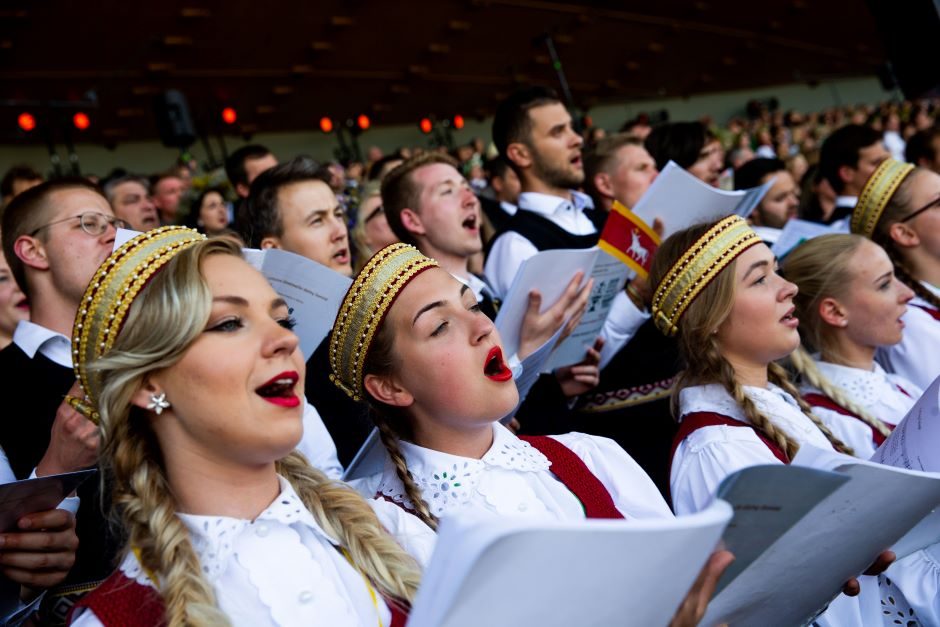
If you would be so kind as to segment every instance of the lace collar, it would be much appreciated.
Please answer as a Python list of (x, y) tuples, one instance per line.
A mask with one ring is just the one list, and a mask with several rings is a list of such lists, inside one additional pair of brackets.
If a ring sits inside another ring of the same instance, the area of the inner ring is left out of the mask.
[[(223, 575), (235, 551), (236, 538), (248, 529), (260, 533), (265, 525), (280, 524), (287, 526), (301, 524), (337, 547), (339, 542), (324, 531), (316, 522), (290, 484), (285, 478), (278, 476), (281, 491), (278, 496), (254, 521), (229, 517), (196, 515), (179, 513), (177, 515), (189, 531), (192, 545), (199, 558), (204, 575), (211, 584)], [(144, 572), (132, 552), (125, 559), (121, 567), (125, 575), (144, 585), (154, 585)]]
[[(822, 374), (834, 385), (846, 392), (851, 399), (864, 406), (870, 406), (889, 401), (898, 395), (902, 395), (898, 385), (894, 383), (880, 365), (875, 363), (872, 371), (817, 360), (817, 366)], [(905, 390), (913, 395), (913, 391)]]
[[(482, 473), (489, 468), (498, 468), (519, 472), (539, 472), (547, 470), (551, 464), (543, 454), (498, 423), (493, 423), (494, 440), (490, 448), (480, 459), (463, 457), (421, 447), (410, 442), (400, 442), (400, 448), (410, 472), (434, 515), (439, 517), (446, 509), (469, 502), (479, 483)], [(378, 490), (380, 494), (410, 509), (415, 507), (405, 494), (393, 463), (388, 458)]]

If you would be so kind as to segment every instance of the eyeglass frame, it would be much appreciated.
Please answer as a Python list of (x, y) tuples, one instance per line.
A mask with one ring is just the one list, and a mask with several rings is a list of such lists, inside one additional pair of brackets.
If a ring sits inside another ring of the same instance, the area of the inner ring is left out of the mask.
[[(80, 228), (87, 234), (93, 237), (99, 237), (107, 231), (108, 226), (114, 226), (115, 229), (122, 228), (129, 228), (128, 223), (124, 220), (111, 215), (104, 214), (96, 211), (87, 211), (80, 214), (51, 222), (37, 228), (28, 234), (31, 237), (35, 237), (38, 232), (50, 226), (66, 222), (76, 218), (80, 220)], [(105, 219), (107, 224), (101, 232), (97, 233), (90, 232), (86, 226), (84, 218), (87, 215), (95, 215)]]
[(384, 209), (384, 205), (380, 204), (367, 215), (363, 221), (363, 224), (368, 224), (372, 220), (376, 218), (381, 214), (385, 213)]
[(910, 214), (899, 220), (900, 223), (904, 223), (914, 218), (918, 215), (926, 211), (935, 207), (940, 207), (940, 196), (939, 196), (933, 200), (923, 207), (915, 211)]

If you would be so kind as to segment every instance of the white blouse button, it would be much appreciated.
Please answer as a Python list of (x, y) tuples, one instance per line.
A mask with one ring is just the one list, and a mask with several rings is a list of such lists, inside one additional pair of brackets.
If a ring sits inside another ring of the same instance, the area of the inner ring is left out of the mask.
[(305, 604), (310, 603), (313, 599), (313, 592), (309, 590), (304, 590), (300, 592), (298, 599), (300, 603)]
[(256, 533), (257, 536), (262, 538), (267, 536), (269, 532), (269, 528), (266, 524), (261, 524), (257, 526)]
[(526, 503), (520, 503), (517, 508), (519, 512), (523, 512), (527, 511), (528, 507)]

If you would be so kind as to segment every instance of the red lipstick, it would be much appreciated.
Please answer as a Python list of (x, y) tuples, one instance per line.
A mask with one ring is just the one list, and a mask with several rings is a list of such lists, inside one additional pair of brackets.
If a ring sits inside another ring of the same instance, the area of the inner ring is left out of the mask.
[(300, 403), (300, 399), (294, 394), (294, 388), (299, 380), (299, 374), (294, 371), (286, 371), (277, 375), (264, 384), (256, 388), (256, 393), (267, 401), (279, 406), (286, 407), (297, 407)]
[(495, 346), (489, 350), (483, 371), (485, 376), (497, 382), (504, 382), (512, 379), (512, 372), (505, 363), (502, 356), (502, 352), (500, 346)]

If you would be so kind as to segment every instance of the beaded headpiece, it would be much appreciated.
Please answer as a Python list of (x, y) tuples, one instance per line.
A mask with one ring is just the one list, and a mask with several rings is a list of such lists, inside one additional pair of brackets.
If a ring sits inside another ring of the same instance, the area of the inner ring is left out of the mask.
[(739, 255), (752, 246), (761, 243), (761, 239), (740, 216), (734, 215), (720, 220), (703, 235), (673, 264), (655, 291), (651, 307), (654, 323), (666, 336), (677, 334), (679, 321), (691, 303), (708, 284)]
[(368, 261), (347, 291), (337, 315), (330, 337), (329, 355), (332, 372), (329, 379), (356, 401), (361, 401), (364, 395), (363, 378), (363, 366), (376, 332), (402, 289), (417, 275), (427, 269), (438, 266), (437, 262), (423, 255), (412, 245), (395, 243), (379, 251)]
[(871, 238), (886, 206), (904, 179), (916, 168), (912, 165), (892, 159), (888, 159), (881, 163), (869, 178), (859, 195), (857, 203), (851, 217), (851, 231), (864, 237)]
[(85, 399), (68, 398), (68, 403), (97, 424), (99, 418), (97, 403), (100, 390), (100, 378), (95, 372), (89, 372), (87, 366), (110, 350), (120, 331), (131, 305), (149, 280), (179, 252), (207, 238), (194, 230), (182, 227), (168, 226), (152, 230), (134, 237), (112, 253), (99, 268), (86, 289), (76, 316), (72, 339), (72, 353), (74, 369)]

